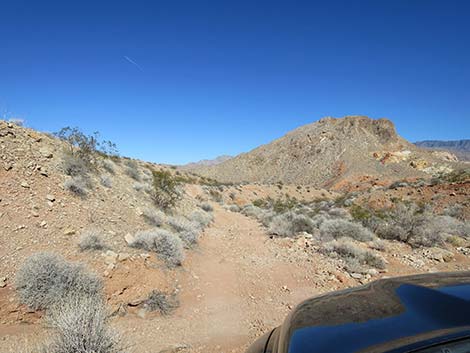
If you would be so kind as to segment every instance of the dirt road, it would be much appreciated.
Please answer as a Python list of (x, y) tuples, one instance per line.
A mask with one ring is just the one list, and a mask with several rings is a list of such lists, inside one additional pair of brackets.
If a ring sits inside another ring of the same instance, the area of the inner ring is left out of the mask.
[[(271, 241), (257, 222), (238, 213), (229, 212), (218, 206), (214, 210), (215, 221), (205, 232), (197, 249), (189, 255), (184, 265), (185, 270), (176, 274), (176, 279), (181, 289), (181, 307), (170, 317), (127, 317), (118, 321), (117, 325), (127, 339), (141, 352), (156, 352), (187, 347), (182, 351), (215, 353), (230, 352), (242, 352), (258, 336), (279, 324), (292, 307), (302, 300), (324, 290), (331, 272), (327, 271), (328, 264), (320, 265), (310, 261), (307, 256), (303, 260), (291, 261), (288, 247), (283, 248)], [(321, 267), (323, 272), (317, 271)]]

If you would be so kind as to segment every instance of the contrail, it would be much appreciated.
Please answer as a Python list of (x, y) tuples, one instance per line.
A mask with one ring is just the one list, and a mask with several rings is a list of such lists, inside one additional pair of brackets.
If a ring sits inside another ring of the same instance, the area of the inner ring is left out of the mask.
[(127, 56), (124, 56), (124, 60), (125, 59), (129, 62), (135, 66), (141, 71), (143, 72), (144, 71), (137, 63)]

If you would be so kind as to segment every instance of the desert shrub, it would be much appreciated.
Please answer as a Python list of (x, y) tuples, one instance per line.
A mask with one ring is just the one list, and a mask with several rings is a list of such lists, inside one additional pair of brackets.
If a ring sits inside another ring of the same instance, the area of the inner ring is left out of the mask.
[(213, 208), (210, 204), (206, 202), (207, 203), (202, 203), (200, 206), (200, 208), (207, 212), (213, 212)]
[(328, 210), (328, 215), (335, 218), (351, 219), (351, 216), (347, 210), (343, 208), (342, 208), (335, 207)]
[(152, 171), (153, 179), (153, 189), (151, 192), (151, 196), (155, 204), (159, 207), (163, 209), (168, 209), (174, 207), (180, 198), (180, 193), (178, 188), (180, 184), (172, 175), (169, 171), (160, 170), (160, 171)]
[(184, 258), (184, 253), (182, 241), (179, 237), (168, 231), (161, 229), (154, 229), (152, 230), (142, 231), (137, 233), (132, 241), (129, 245), (132, 247), (144, 249), (148, 251), (156, 252), (159, 258), (160, 258), (170, 267), (180, 266)]
[(99, 154), (104, 155), (117, 155), (117, 150), (116, 145), (110, 141), (100, 140), (99, 133), (95, 131), (92, 135), (87, 135), (75, 127), (75, 128), (66, 127), (53, 134), (69, 144), (69, 149), (67, 154), (76, 158), (84, 163), (88, 169), (96, 164), (96, 158)]
[(467, 245), (468, 243), (465, 239), (459, 236), (451, 235), (447, 237), (445, 241), (450, 244), (456, 247), (463, 247)]
[(271, 204), (270, 203), (270, 199), (268, 198), (264, 199), (257, 199), (252, 202), (252, 203), (255, 207), (264, 208), (269, 208)]
[(20, 127), (24, 126), (25, 122), (23, 119), (19, 118), (11, 118), (7, 120), (9, 124), (10, 123)]
[(335, 207), (335, 201), (329, 200), (320, 200), (316, 202), (315, 201), (314, 208), (315, 206), (315, 211), (318, 212), (322, 211), (327, 212), (332, 208)]
[(176, 295), (169, 295), (157, 290), (152, 290), (149, 294), (147, 298), (144, 302), (144, 306), (147, 311), (157, 311), (163, 315), (169, 315), (179, 306), (179, 302)]
[(127, 166), (125, 170), (125, 174), (137, 181), (140, 181), (141, 179), (141, 175), (138, 169), (138, 167), (136, 164), (135, 167)]
[(228, 209), (230, 210), (228, 211), (235, 212), (240, 212), (240, 207), (238, 205), (232, 204), (234, 205), (230, 205)]
[(72, 154), (69, 152), (63, 154), (62, 158), (62, 162), (61, 166), (65, 174), (74, 177), (86, 177), (90, 171), (90, 166), (87, 162), (76, 155)]
[(222, 195), (219, 191), (214, 189), (210, 189), (209, 192), (209, 194), (213, 201), (220, 203), (223, 202), (223, 197)]
[(121, 337), (108, 326), (109, 314), (103, 301), (95, 297), (85, 297), (74, 295), (53, 308), (47, 317), (49, 325), (52, 329), (53, 334), (51, 342), (42, 347), (41, 352), (46, 353), (119, 353), (124, 352)]
[(407, 182), (401, 181), (394, 181), (389, 187), (389, 189), (396, 189), (410, 186), (411, 185)]
[(360, 248), (356, 245), (350, 240), (346, 238), (331, 241), (324, 244), (323, 249), (326, 253), (331, 254), (333, 253), (345, 260), (347, 265), (351, 268), (355, 269), (357, 265), (362, 266), (369, 266), (380, 269), (385, 269), (385, 262), (383, 258), (379, 256), (368, 250)]
[(368, 209), (364, 207), (357, 205), (352, 205), (349, 209), (352, 218), (357, 221), (362, 222), (372, 216), (372, 212)]
[(299, 203), (296, 198), (292, 197), (291, 197), (287, 194), (286, 193), (285, 198), (281, 198), (274, 200), (271, 201), (271, 203), (270, 207), (274, 212), (279, 213), (283, 213), (293, 209), (294, 208), (299, 205)]
[(76, 195), (81, 197), (85, 197), (87, 195), (88, 181), (80, 177), (74, 177), (70, 179), (67, 179), (64, 183), (64, 188), (69, 191)]
[(465, 227), (460, 221), (448, 216), (435, 216), (429, 210), (424, 207), (420, 207), (413, 203), (398, 203), (396, 207), (385, 214), (380, 225), (376, 230), (376, 234), (382, 238), (401, 241), (409, 244), (414, 247), (422, 247), (443, 246), (448, 233), (454, 232), (458, 235), (465, 236)]
[(338, 239), (342, 237), (348, 237), (360, 241), (369, 241), (373, 239), (374, 235), (371, 231), (364, 227), (360, 224), (341, 219), (326, 219), (320, 226), (320, 234), (323, 239)]
[(102, 250), (107, 248), (107, 247), (103, 241), (100, 232), (95, 229), (91, 229), (83, 233), (78, 244), (81, 251), (92, 250)]
[(108, 176), (104, 175), (100, 177), (100, 179), (101, 185), (107, 188), (111, 188), (112, 186), (112, 179)]
[(139, 182), (135, 182), (133, 185), (133, 189), (137, 191), (141, 191), (144, 187), (144, 184), (143, 184)]
[(261, 215), (263, 212), (264, 211), (260, 208), (256, 206), (252, 205), (246, 205), (241, 209), (241, 213), (245, 215), (246, 216), (258, 219)]
[(461, 183), (470, 180), (470, 169), (468, 168), (466, 169), (455, 170), (451, 172), (444, 175), (442, 175), (440, 179), (446, 182), (455, 183)]
[(80, 264), (66, 262), (63, 258), (51, 253), (37, 253), (28, 258), (20, 268), (16, 276), (15, 285), (20, 301), (33, 309), (48, 309), (59, 301), (72, 295), (77, 296), (83, 296), (96, 297), (100, 296), (103, 284), (100, 278), (93, 273), (89, 272)]
[(111, 174), (115, 175), (115, 163), (110, 159), (103, 159), (101, 164), (104, 169)]
[(269, 227), (273, 219), (273, 218), (277, 216), (277, 213), (272, 210), (264, 210), (258, 215), (258, 219), (265, 227)]
[(314, 229), (319, 229), (321, 225), (324, 221), (328, 219), (327, 216), (321, 213), (319, 213), (311, 218), (312, 225)]
[(302, 231), (311, 233), (313, 230), (313, 226), (312, 222), (309, 218), (304, 215), (300, 215), (290, 211), (274, 217), (270, 223), (269, 228), (269, 233), (274, 234), (280, 236), (290, 237), (295, 235)]
[(165, 222), (166, 216), (163, 212), (155, 210), (155, 209), (148, 207), (147, 207), (142, 210), (142, 215), (146, 221), (148, 223), (153, 226), (159, 227)]
[(447, 234), (460, 236), (465, 238), (470, 236), (470, 223), (461, 221), (458, 219), (450, 216), (444, 215), (440, 215), (438, 216), (433, 216), (430, 220), (430, 227), (438, 232)]
[(201, 228), (205, 228), (206, 227), (212, 222), (214, 217), (212, 213), (202, 212), (195, 210), (197, 211), (194, 211), (188, 216), (189, 220), (190, 220), (199, 224)]
[(181, 216), (171, 216), (173, 217), (169, 217), (167, 223), (177, 232), (185, 230), (190, 230), (192, 229), (197, 230), (201, 229), (200, 224), (196, 222), (192, 221), (191, 221), (185, 217)]
[(186, 248), (190, 248), (194, 246), (197, 242), (199, 237), (199, 234), (204, 227), (204, 225), (200, 223), (193, 221), (187, 219), (183, 217), (170, 217), (168, 220), (168, 224), (176, 231), (178, 236), (181, 240)]
[(386, 249), (386, 245), (384, 240), (380, 239), (375, 239), (369, 242), (369, 247), (375, 250), (381, 251), (385, 251)]
[(463, 221), (464, 219), (464, 208), (462, 205), (458, 204), (452, 204), (454, 205), (450, 205), (445, 208), (443, 214)]

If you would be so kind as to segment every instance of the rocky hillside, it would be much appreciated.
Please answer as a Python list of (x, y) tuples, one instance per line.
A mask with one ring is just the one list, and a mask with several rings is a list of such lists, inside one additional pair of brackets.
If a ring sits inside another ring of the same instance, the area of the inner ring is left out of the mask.
[(470, 139), (465, 139), (463, 140), (444, 141), (438, 140), (430, 140), (415, 142), (415, 146), (416, 145), (423, 148), (428, 148), (434, 150), (446, 150), (451, 152), (457, 156), (459, 160), (464, 161), (470, 161)]
[(424, 176), (452, 169), (456, 158), (452, 154), (445, 152), (434, 152), (421, 149), (397, 135), (394, 125), (390, 120), (384, 119), (375, 120), (364, 116), (348, 116), (343, 118), (324, 118), (316, 122), (299, 128), (272, 142), (217, 165), (197, 168), (196, 172), (201, 175), (214, 178), (223, 182), (257, 182), (268, 183), (309, 184), (329, 187), (346, 179), (367, 175), (393, 179)]

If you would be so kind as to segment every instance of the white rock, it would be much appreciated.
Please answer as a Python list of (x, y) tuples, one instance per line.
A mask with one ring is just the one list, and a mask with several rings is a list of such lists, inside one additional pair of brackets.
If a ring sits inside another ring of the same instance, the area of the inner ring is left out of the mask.
[(134, 237), (129, 233), (127, 233), (124, 238), (127, 243), (128, 244), (129, 244), (133, 243), (134, 239)]

